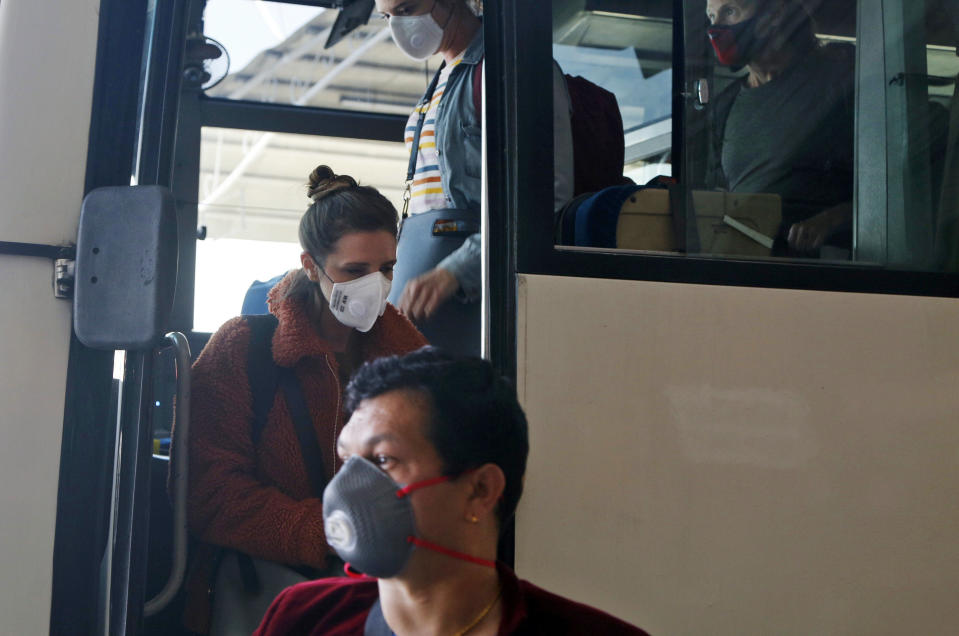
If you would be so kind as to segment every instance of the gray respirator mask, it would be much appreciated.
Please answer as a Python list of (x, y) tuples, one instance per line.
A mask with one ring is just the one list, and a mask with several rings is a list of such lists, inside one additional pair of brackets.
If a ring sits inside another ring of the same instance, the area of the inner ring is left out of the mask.
[(416, 536), (416, 522), (409, 494), (413, 491), (450, 480), (450, 476), (441, 476), (401, 486), (371, 462), (359, 456), (352, 456), (343, 466), (326, 487), (323, 497), (323, 516), (327, 542), (347, 565), (347, 574), (357, 570), (369, 576), (381, 578), (390, 578), (400, 573), (406, 565), (415, 547), (426, 548), (452, 557), (495, 568), (494, 562), (464, 554), (432, 543)]

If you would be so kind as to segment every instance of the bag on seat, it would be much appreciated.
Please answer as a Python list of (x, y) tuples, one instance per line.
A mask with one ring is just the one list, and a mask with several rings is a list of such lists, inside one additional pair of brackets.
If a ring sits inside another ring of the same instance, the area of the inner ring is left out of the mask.
[(279, 593), (287, 587), (308, 580), (306, 576), (284, 565), (256, 558), (247, 557), (256, 577), (257, 585), (252, 587), (248, 585), (241, 568), (241, 555), (233, 551), (224, 551), (217, 568), (213, 591), (210, 636), (248, 636), (256, 630), (270, 605)]

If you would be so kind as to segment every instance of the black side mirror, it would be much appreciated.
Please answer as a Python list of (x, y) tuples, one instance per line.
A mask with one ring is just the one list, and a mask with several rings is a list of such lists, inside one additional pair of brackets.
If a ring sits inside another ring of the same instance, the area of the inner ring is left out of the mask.
[(159, 186), (121, 186), (97, 188), (85, 197), (82, 205), (77, 243), (74, 301), (74, 330), (79, 340), (90, 348), (135, 350), (151, 348), (169, 329), (177, 269), (177, 227), (174, 198), (167, 188)]

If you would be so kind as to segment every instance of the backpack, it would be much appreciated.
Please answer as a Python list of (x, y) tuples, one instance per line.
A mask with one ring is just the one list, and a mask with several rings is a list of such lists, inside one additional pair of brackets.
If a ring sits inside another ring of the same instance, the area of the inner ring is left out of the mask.
[[(232, 633), (237, 624), (253, 620), (249, 611), (232, 613), (235, 620), (220, 624), (220, 617), (231, 613), (219, 614), (217, 605), (224, 601), (228, 606), (239, 598), (246, 609), (271, 602), (280, 589), (300, 580), (316, 577), (307, 569), (266, 562), (235, 550), (202, 542), (193, 538), (190, 547), (191, 572), (198, 570), (205, 579), (210, 609), (194, 608), (201, 616), (186, 619), (188, 628), (219, 633)], [(258, 446), (278, 390), (282, 390), (290, 413), (314, 496), (321, 497), (326, 483), (322, 452), (316, 437), (300, 383), (293, 369), (277, 366), (272, 355), (272, 339), (279, 322), (273, 314), (242, 315), (250, 329), (247, 360), (247, 373), (252, 403), (251, 437), (254, 448)], [(230, 576), (220, 576), (224, 560), (235, 558), (236, 562), (230, 564)], [(324, 575), (332, 575), (332, 568)]]
[[(607, 187), (624, 184), (623, 169), (625, 157), (625, 143), (622, 117), (614, 94), (583, 77), (564, 74), (571, 107), (570, 121), (572, 134), (574, 171), (573, 180), (573, 196), (600, 190)], [(482, 73), (483, 59), (474, 67), (473, 82), (473, 93), (474, 107), (477, 114), (481, 113), (482, 83)]]

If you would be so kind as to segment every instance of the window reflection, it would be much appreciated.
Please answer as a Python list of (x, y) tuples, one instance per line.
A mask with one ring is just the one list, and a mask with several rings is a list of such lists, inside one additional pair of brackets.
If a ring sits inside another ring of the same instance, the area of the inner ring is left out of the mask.
[(623, 121), (625, 140), (625, 156), (624, 175), (638, 183), (644, 183), (656, 175), (671, 175), (670, 158), (672, 122), (672, 23), (670, 3), (619, 3), (615, 6), (597, 2), (599, 9), (573, 10), (566, 5), (574, 3), (554, 3), (554, 58), (566, 74), (584, 77), (615, 94)]
[[(574, 200), (558, 213), (556, 243), (562, 246), (666, 252), (755, 259), (772, 258), (916, 269), (959, 269), (959, 165), (956, 81), (959, 65), (956, 50), (959, 27), (946, 19), (949, 0), (884, 2), (882, 14), (857, 16), (857, 1), (793, 0), (782, 1), (694, 0), (685, 3), (684, 134), (681, 157), (672, 157), (673, 123), (672, 19), (669, 2), (624, 3), (608, 1), (554, 4), (554, 57), (565, 67), (615, 91), (623, 117), (626, 152), (624, 171), (637, 185)], [(677, 182), (649, 179), (672, 175), (679, 177)]]
[(350, 32), (341, 40), (329, 48), (325, 47), (338, 14), (337, 10), (276, 2), (240, 0), (209, 0), (204, 15), (204, 34), (222, 43), (230, 54), (231, 64), (229, 76), (206, 92), (212, 97), (381, 113), (408, 114), (426, 88), (426, 80), (439, 64), (438, 60), (416, 62), (397, 54), (385, 21), (374, 19)]

